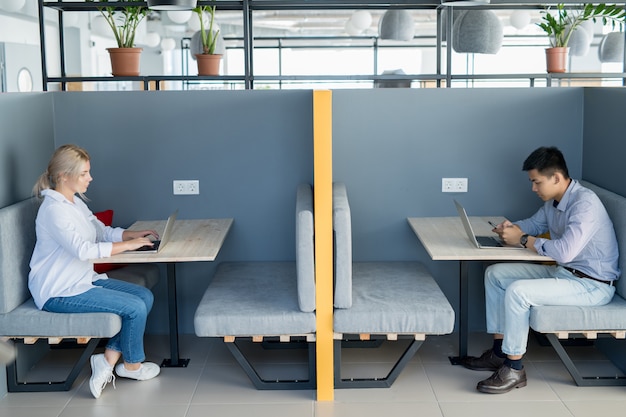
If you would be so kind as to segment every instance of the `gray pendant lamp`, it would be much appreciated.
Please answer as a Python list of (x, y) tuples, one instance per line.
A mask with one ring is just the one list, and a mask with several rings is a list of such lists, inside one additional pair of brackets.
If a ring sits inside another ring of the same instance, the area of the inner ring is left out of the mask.
[(490, 0), (442, 0), (441, 3), (442, 6), (476, 6), (481, 5), (490, 4)]
[(454, 22), (461, 16), (466, 12), (466, 10), (451, 8), (443, 8), (441, 15), (441, 29), (442, 41), (447, 42), (447, 36), (448, 32), (447, 27), (448, 21), (448, 17), (447, 13), (452, 13), (453, 17), (453, 22), (452, 26), (454, 27)]
[(494, 12), (490, 10), (468, 10), (454, 21), (453, 32), (453, 49), (459, 53), (470, 53), (495, 54), (500, 50), (503, 40), (503, 26), (500, 20)]
[(571, 34), (568, 44), (569, 50), (569, 54), (572, 56), (585, 56), (589, 52), (592, 40), (592, 36), (585, 28), (581, 26), (577, 26)]
[(148, 9), (157, 10), (173, 11), (178, 10), (190, 10), (196, 7), (197, 3), (197, 0), (147, 0)]
[[(411, 88), (411, 83), (412, 83), (411, 79), (399, 79), (395, 80), (376, 80), (374, 84), (374, 88)], [(382, 75), (405, 75), (405, 72), (401, 69), (396, 69), (394, 70), (387, 70), (383, 71)]]
[(624, 58), (624, 32), (611, 32), (603, 37), (598, 47), (598, 56), (600, 61), (604, 63), (613, 62), (623, 62)]
[(407, 10), (387, 10), (381, 19), (379, 25), (379, 35), (380, 39), (406, 41), (412, 40), (415, 32), (415, 24), (411, 15)]

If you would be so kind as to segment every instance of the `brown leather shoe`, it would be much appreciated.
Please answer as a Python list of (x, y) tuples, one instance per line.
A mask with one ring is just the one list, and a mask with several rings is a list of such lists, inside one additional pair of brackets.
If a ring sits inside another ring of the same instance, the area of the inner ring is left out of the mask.
[(492, 348), (484, 352), (480, 357), (467, 356), (460, 359), (459, 362), (461, 365), (468, 369), (480, 371), (495, 371), (499, 369), (504, 363), (505, 358), (501, 358), (495, 355)]
[(520, 370), (516, 370), (506, 365), (502, 365), (492, 376), (482, 381), (477, 384), (477, 390), (484, 393), (497, 394), (507, 393), (515, 388), (525, 387), (527, 385), (527, 381), (525, 369)]

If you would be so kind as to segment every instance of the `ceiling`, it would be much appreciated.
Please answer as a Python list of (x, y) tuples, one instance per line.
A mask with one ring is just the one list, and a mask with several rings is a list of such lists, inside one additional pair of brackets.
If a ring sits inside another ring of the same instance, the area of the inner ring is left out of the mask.
[[(379, 23), (386, 10), (353, 10), (254, 10), (252, 16), (255, 36), (309, 37), (377, 36)], [(531, 10), (519, 11), (508, 9), (496, 9), (492, 11), (501, 19), (505, 30), (505, 34), (517, 33), (521, 31), (534, 33), (536, 29), (532, 23), (537, 22), (540, 16), (539, 10)], [(435, 9), (420, 9), (416, 10), (408, 10), (415, 25), (415, 36), (432, 36), (436, 35), (437, 13)], [(220, 26), (223, 36), (243, 36), (243, 17), (241, 11), (218, 10), (216, 14), (216, 21)], [(528, 14), (529, 26), (522, 29), (516, 29), (509, 24), (511, 15), (516, 12)], [(167, 15), (167, 11), (160, 19), (164, 25), (169, 26), (171, 30), (194, 32), (192, 21), (175, 29), (176, 24), (171, 22)], [(353, 16), (358, 16), (361, 23), (369, 21), (369, 25), (362, 29), (352, 26)], [(191, 19), (198, 19), (194, 14)]]

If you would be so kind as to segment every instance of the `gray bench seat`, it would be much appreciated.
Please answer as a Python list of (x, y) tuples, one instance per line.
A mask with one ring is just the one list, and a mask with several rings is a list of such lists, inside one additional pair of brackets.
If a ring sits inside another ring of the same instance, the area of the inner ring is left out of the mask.
[[(39, 310), (35, 305), (28, 288), (29, 262), (36, 242), (35, 219), (39, 205), (36, 199), (28, 199), (0, 209), (0, 337), (33, 345), (38, 339), (47, 339), (49, 344), (57, 344), (66, 339), (74, 339), (81, 344), (85, 344), (85, 350), (66, 379), (62, 381), (50, 381), (22, 383), (18, 381), (16, 363), (9, 364), (7, 374), (9, 391), (66, 391), (70, 389), (74, 381), (101, 338), (110, 338), (121, 330), (121, 318), (117, 315), (109, 313), (52, 313)], [(155, 285), (159, 278), (159, 269), (156, 265), (136, 264), (107, 272), (107, 276), (140, 284), (150, 288)]]
[(352, 307), (345, 309), (335, 309), (334, 314), (334, 331), (343, 334), (448, 334), (454, 329), (454, 313), (447, 299), (423, 264), (416, 262), (354, 262), (352, 266)]
[[(352, 237), (351, 214), (345, 184), (336, 182), (333, 186), (333, 225), (335, 232), (335, 280), (333, 328), (334, 332), (335, 388), (359, 388), (390, 387), (428, 335), (450, 334), (453, 330), (455, 318), (454, 310), (425, 266), (418, 262), (352, 262)], [(363, 341), (380, 338), (396, 341), (400, 337), (409, 337), (413, 340), (386, 377), (358, 378), (341, 378), (341, 360), (342, 344), (354, 346), (354, 340)]]
[(626, 377), (613, 375), (604, 376), (600, 375), (582, 375), (559, 340), (580, 335), (590, 339), (596, 339), (599, 334), (607, 334), (619, 339), (626, 339), (626, 281), (624, 277), (626, 270), (626, 258), (622, 251), (626, 246), (626, 198), (590, 183), (582, 181), (581, 183), (595, 192), (603, 203), (613, 223), (620, 251), (619, 266), (623, 276), (616, 283), (616, 292), (611, 302), (602, 306), (542, 306), (532, 307), (530, 311), (530, 327), (534, 330), (544, 334), (559, 356), (578, 386), (626, 385)]
[[(315, 387), (315, 351), (314, 347), (316, 326), (315, 305), (315, 290), (313, 200), (312, 190), (310, 184), (302, 184), (297, 187), (296, 200), (296, 262), (224, 262), (219, 265), (196, 310), (194, 318), (195, 334), (200, 337), (221, 337), (257, 389), (311, 389)], [(237, 344), (237, 339), (250, 339), (256, 342), (304, 342), (308, 352), (308, 379), (274, 380), (262, 379)]]
[(536, 331), (543, 333), (578, 333), (583, 331), (590, 332), (610, 333), (626, 331), (626, 300), (617, 294), (613, 298), (609, 304), (602, 306), (587, 307), (573, 306), (540, 306), (531, 308), (531, 327)]
[(302, 312), (298, 305), (296, 274), (295, 262), (226, 262), (220, 264), (208, 289), (205, 293), (196, 311), (194, 323), (196, 335), (204, 337), (221, 337), (228, 336), (243, 337), (255, 335), (264, 336), (299, 335), (313, 334), (316, 328), (314, 312)]

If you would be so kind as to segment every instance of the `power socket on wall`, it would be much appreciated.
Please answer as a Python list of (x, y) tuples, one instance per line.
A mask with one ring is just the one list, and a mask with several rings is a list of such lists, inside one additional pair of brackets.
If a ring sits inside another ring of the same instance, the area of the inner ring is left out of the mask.
[(173, 195), (199, 195), (199, 180), (173, 180)]
[(468, 178), (442, 178), (442, 192), (468, 192)]

